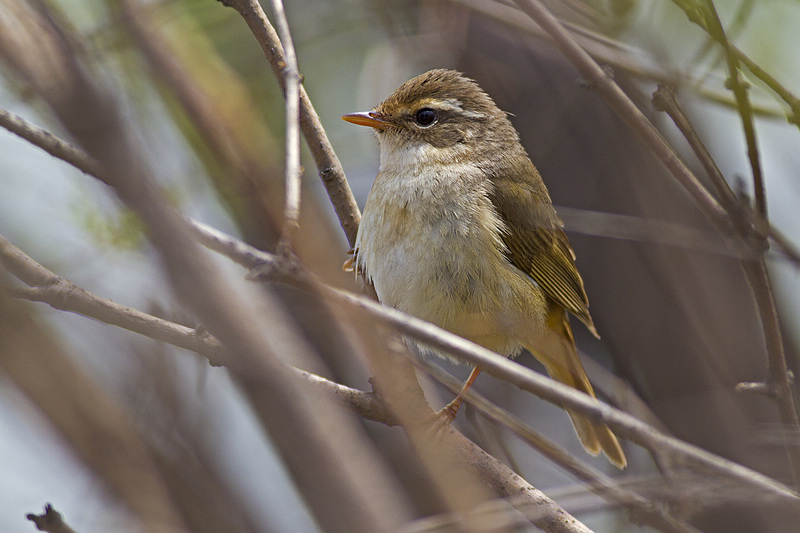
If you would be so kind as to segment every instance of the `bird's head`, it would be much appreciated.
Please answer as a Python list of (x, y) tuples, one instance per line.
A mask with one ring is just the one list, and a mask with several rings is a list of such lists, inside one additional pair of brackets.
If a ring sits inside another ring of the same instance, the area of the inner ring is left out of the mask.
[(492, 156), (518, 142), (517, 134), (506, 116), (476, 82), (455, 71), (436, 68), (407, 81), (385, 100), (371, 111), (343, 115), (343, 119), (351, 123), (372, 127), (377, 134), (382, 153), (382, 162), (390, 156), (412, 151), (417, 159), (423, 151), (427, 157), (444, 162), (461, 162), (463, 158), (480, 159)]

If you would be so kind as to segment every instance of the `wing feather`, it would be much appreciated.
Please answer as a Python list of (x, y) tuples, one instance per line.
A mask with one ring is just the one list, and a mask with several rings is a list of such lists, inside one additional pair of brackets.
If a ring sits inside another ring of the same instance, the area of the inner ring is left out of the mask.
[[(530, 276), (541, 288), (550, 299), (580, 319), (595, 336), (597, 333), (588, 310), (588, 300), (582, 280), (575, 264), (575, 255), (564, 232), (542, 181), (532, 163), (526, 157), (526, 163), (515, 168), (513, 172), (492, 176), (491, 200), (506, 227), (502, 239), (507, 248), (506, 257), (515, 266)], [(528, 172), (538, 179), (520, 179)]]

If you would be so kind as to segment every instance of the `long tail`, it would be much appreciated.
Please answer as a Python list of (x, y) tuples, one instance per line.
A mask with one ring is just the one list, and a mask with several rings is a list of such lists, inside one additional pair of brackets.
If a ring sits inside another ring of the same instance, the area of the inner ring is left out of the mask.
[[(525, 346), (545, 367), (552, 378), (596, 398), (593, 390), (579, 357), (566, 313), (562, 308), (552, 310), (548, 318), (549, 334), (534, 346)], [(612, 463), (621, 469), (626, 468), (627, 460), (616, 436), (606, 424), (595, 422), (578, 413), (567, 409), (577, 433), (585, 449), (592, 455), (598, 455), (602, 450)]]

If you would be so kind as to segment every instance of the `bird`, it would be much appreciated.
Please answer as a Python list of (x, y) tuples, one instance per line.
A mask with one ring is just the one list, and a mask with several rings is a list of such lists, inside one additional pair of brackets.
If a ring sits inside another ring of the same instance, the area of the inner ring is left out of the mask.
[[(588, 308), (588, 299), (571, 246), (542, 179), (520, 141), (519, 135), (507, 116), (475, 81), (452, 69), (434, 69), (408, 80), (371, 111), (345, 114), (342, 120), (374, 129), (380, 150), (380, 167), (366, 200), (351, 258), (344, 265), (364, 275), (373, 285), (380, 302), (432, 323), (509, 358), (526, 349), (538, 359), (552, 378), (597, 399), (580, 359), (568, 317), (571, 313), (599, 338)], [(567, 410), (584, 448), (593, 456), (603, 452), (611, 463), (622, 469), (628, 461), (616, 436), (606, 424), (593, 421), (578, 412)], [(461, 393), (445, 408), (451, 421), (456, 415), (462, 397), (482, 370), (475, 366)]]

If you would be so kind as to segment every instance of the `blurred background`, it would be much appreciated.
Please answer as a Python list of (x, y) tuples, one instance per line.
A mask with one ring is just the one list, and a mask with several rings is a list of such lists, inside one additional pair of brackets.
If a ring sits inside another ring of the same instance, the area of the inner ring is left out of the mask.
[[(378, 147), (369, 132), (339, 120), (343, 113), (369, 110), (407, 79), (432, 67), (455, 68), (475, 79), (511, 117), (565, 221), (602, 341), (575, 324), (577, 341), (601, 396), (658, 424), (672, 435), (791, 484), (775, 403), (764, 397), (735, 393), (737, 382), (763, 380), (767, 363), (759, 318), (739, 263), (678, 184), (529, 19), (508, 4), (486, 0), (385, 1), (381, 0), (287, 1), (286, 6), (305, 87), (340, 158), (359, 205), (363, 206), (378, 164)], [(111, 89), (167, 196), (182, 212), (269, 251), (275, 248), (283, 195), (283, 99), (267, 63), (239, 14), (216, 1), (53, 0), (44, 2), (98, 80)], [(272, 447), (226, 372), (193, 354), (38, 303), (27, 309), (73, 361), (114, 399), (211, 505), (205, 531), (314, 531), (317, 527)], [(0, 233), (41, 264), (101, 297), (194, 327), (194, 319), (179, 307), (141, 228), (104, 185), (3, 130), (0, 134)], [(676, 4), (649, 0), (573, 0), (548, 3), (702, 176), (702, 171), (677, 130), (649, 104), (657, 83), (671, 84), (726, 178), (742, 195), (752, 195), (750, 170), (740, 120), (726, 86), (725, 56)], [(13, 381), (0, 372), (0, 530), (33, 531), (23, 517), (51, 501), (76, 531), (139, 531), (137, 522), (92, 474)], [(797, 531), (798, 524), (767, 505), (744, 505), (736, 487), (709, 489), (698, 479), (670, 479), (641, 448), (626, 444), (630, 465), (622, 475), (582, 450), (563, 411), (484, 374), (475, 387), (582, 459), (649, 497), (665, 500), (702, 531)], [(517, 439), (466, 409), (456, 426), (596, 531), (646, 531)], [(800, 5), (790, 0), (720, 0), (715, 3), (732, 42), (790, 91), (800, 93), (800, 67), (796, 55)], [(787, 108), (756, 80), (749, 78), (771, 222), (800, 247), (798, 129), (786, 120)], [(353, 288), (352, 278), (339, 270), (349, 248), (306, 151), (299, 254), (308, 265), (337, 285)], [(325, 344), (324, 366), (312, 369), (353, 387), (368, 389), (369, 372), (326, 325), (324, 310), (300, 326), (309, 337)], [(797, 371), (797, 321), (800, 314), (798, 268), (774, 251), (768, 255), (790, 367)], [(408, 490), (418, 517), (437, 512), (437, 505), (414, 491), (417, 464), (398, 430), (364, 421), (366, 429)], [(0, 74), (0, 106), (58, 134), (65, 135), (51, 114), (8, 65)], [(677, 224), (703, 238), (686, 244), (666, 233), (628, 240), (614, 237), (649, 221)], [(286, 305), (311, 314), (315, 306), (296, 290), (278, 287)], [(449, 394), (424, 380), (425, 391), (434, 409), (449, 401)], [(604, 226), (585, 212), (627, 215)], [(245, 271), (218, 260), (232, 279), (242, 279)], [(461, 377), (470, 369), (440, 362)], [(528, 354), (519, 361), (541, 370)], [(649, 410), (627, 402), (638, 397)]]

